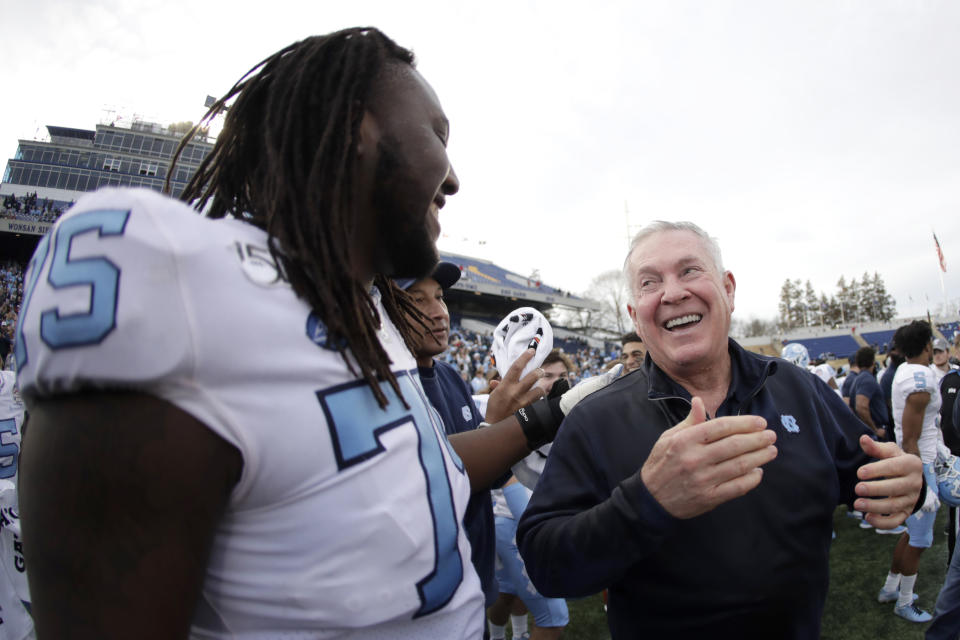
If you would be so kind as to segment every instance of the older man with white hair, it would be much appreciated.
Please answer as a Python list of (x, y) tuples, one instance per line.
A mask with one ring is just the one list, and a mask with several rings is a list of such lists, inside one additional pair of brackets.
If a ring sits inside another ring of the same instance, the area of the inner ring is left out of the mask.
[(729, 638), (817, 638), (828, 584), (828, 560), (834, 507), (849, 501), (876, 527), (894, 527), (916, 509), (923, 484), (920, 459), (903, 453), (894, 443), (877, 443), (837, 395), (815, 375), (781, 361), (747, 352), (728, 336), (736, 289), (735, 277), (723, 268), (717, 243), (692, 223), (656, 222), (640, 231), (624, 264), (631, 294), (628, 309), (649, 356), (641, 369), (587, 398), (567, 415), (518, 531), (518, 542), (532, 581), (545, 596), (577, 597), (609, 589), (608, 619), (612, 637)]

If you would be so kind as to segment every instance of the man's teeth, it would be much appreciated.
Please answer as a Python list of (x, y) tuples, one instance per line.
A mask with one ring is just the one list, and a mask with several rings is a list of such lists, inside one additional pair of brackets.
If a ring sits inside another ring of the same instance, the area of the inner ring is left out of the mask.
[(690, 314), (668, 321), (665, 325), (667, 329), (671, 329), (681, 325), (684, 325), (690, 323), (699, 322), (702, 318), (702, 316), (698, 314)]

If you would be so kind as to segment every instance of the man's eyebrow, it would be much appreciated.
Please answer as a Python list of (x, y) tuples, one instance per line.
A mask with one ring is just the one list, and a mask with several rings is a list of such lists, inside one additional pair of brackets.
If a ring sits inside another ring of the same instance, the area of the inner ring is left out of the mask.
[[(673, 262), (673, 267), (678, 267), (687, 266), (691, 264), (706, 264), (707, 260), (703, 256), (699, 256), (694, 254), (690, 254), (679, 258)], [(659, 273), (661, 269), (650, 264), (641, 264), (633, 271), (637, 274), (648, 273)]]

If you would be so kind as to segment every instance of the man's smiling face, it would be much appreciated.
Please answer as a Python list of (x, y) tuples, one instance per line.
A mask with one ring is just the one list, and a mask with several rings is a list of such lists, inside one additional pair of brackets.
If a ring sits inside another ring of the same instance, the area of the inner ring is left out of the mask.
[(727, 340), (734, 303), (735, 281), (730, 272), (720, 272), (703, 241), (691, 231), (660, 231), (646, 238), (635, 247), (628, 261), (628, 272), (632, 303), (627, 309), (654, 362), (672, 377), (685, 377), (722, 363), (728, 347)]

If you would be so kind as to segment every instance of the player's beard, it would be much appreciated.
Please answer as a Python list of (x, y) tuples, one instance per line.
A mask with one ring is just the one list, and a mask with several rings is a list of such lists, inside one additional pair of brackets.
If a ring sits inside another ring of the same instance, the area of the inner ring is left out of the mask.
[(402, 163), (387, 141), (381, 141), (379, 145), (379, 157), (374, 180), (373, 206), (378, 213), (377, 224), (378, 246), (382, 253), (376, 257), (381, 274), (396, 278), (420, 278), (428, 276), (439, 262), (439, 255), (428, 224), (429, 208), (434, 194), (417, 193), (419, 182), (401, 169)]

